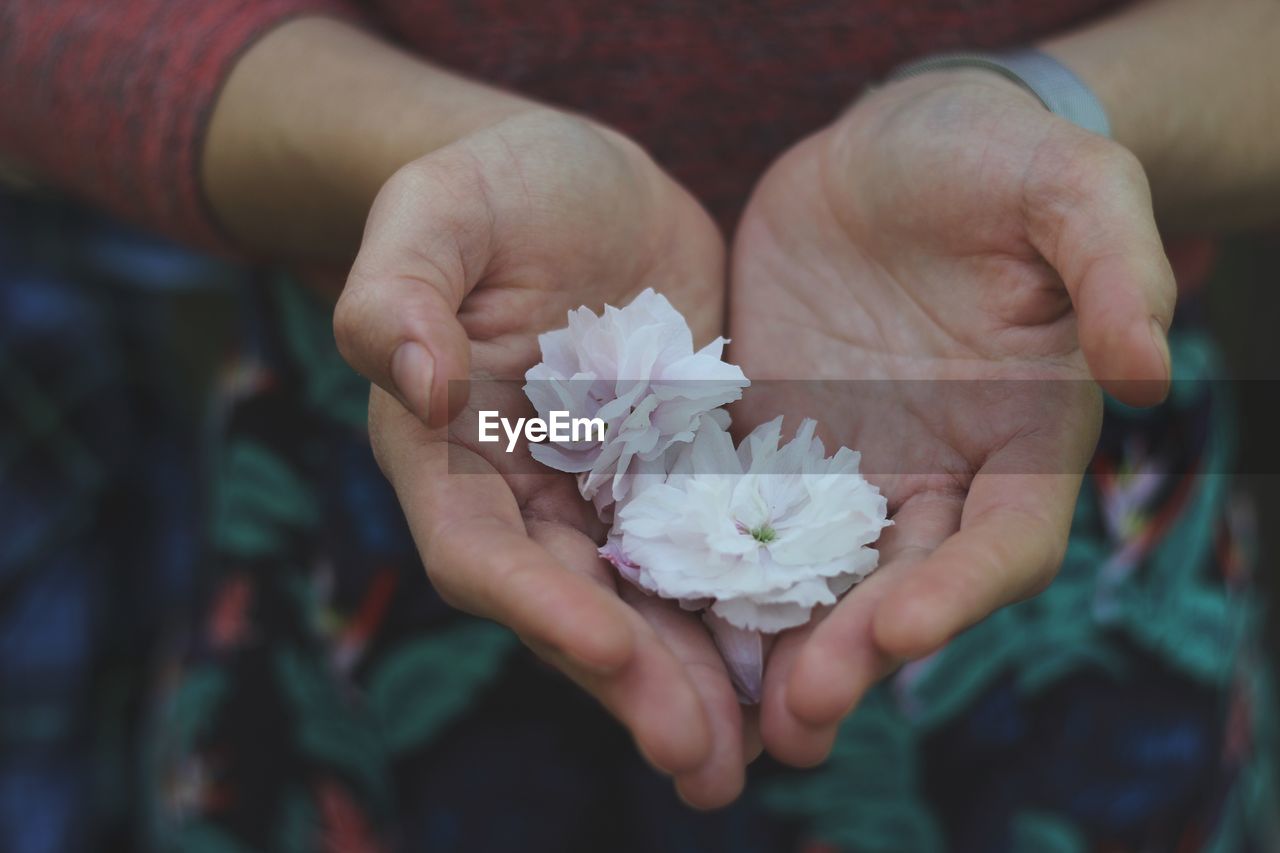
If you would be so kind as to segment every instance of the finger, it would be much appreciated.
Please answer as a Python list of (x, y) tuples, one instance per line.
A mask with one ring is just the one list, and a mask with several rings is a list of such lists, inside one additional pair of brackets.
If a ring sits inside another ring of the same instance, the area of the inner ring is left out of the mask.
[(515, 500), (504, 482), (478, 457), (470, 456), (475, 472), (449, 471), (446, 447), (389, 395), (377, 388), (371, 392), (370, 417), (378, 460), (394, 486), (431, 579), (449, 604), (508, 625), (527, 643), (591, 693), (631, 731), (642, 753), (658, 768), (669, 773), (687, 773), (700, 767), (709, 753), (710, 737), (700, 696), (677, 661), (638, 614), (619, 599), (614, 589), (602, 581), (602, 565), (589, 539), (565, 534), (549, 523), (530, 524), (539, 541), (530, 540)]
[(762, 729), (769, 752), (786, 763), (807, 767), (824, 759), (834, 741), (839, 724), (854, 708), (868, 689), (890, 672), (900, 662), (877, 647), (871, 627), (878, 605), (889, 590), (958, 526), (961, 500), (953, 496), (926, 494), (908, 500), (894, 513), (894, 525), (885, 531), (877, 544), (881, 564), (876, 572), (853, 588), (835, 607), (815, 613), (812, 622), (781, 635), (766, 670), (766, 701), (762, 710)]
[(1038, 154), (1027, 194), (1032, 242), (1064, 280), (1077, 316), (1080, 344), (1094, 378), (1119, 400), (1135, 405), (1153, 405), (1164, 398), (1172, 374), (1166, 336), (1176, 301), (1176, 284), (1156, 226), (1148, 184), (1140, 163), (1125, 149), (1099, 137), (1082, 133), (1061, 144), (1047, 143)]
[(759, 714), (761, 739), (765, 749), (778, 760), (796, 767), (813, 767), (825, 760), (834, 742), (837, 729), (835, 725), (812, 726), (797, 718), (788, 706), (787, 687), (794, 669), (796, 658), (808, 633), (803, 629), (798, 629), (794, 638), (790, 631), (781, 635), (770, 652), (766, 665)]
[(878, 571), (880, 582), (864, 581), (836, 608), (825, 616), (781, 636), (769, 660), (764, 699), (761, 710), (761, 732), (769, 752), (782, 762), (804, 768), (823, 762), (832, 747), (841, 721), (853, 711), (867, 691), (895, 668), (899, 662), (879, 649), (870, 633), (876, 605), (890, 584), (894, 566), (887, 566)]
[[(736, 799), (745, 784), (745, 762), (742, 749), (742, 713), (730, 677), (708, 632), (697, 618), (667, 601), (647, 595), (626, 585), (621, 588), (622, 596), (652, 628), (655, 634), (679, 664), (697, 693), (708, 724), (710, 750), (706, 758), (698, 767), (676, 776), (677, 792), (688, 805), (703, 809), (724, 806)], [(678, 721), (669, 719), (668, 725), (678, 725)]]
[(607, 590), (589, 576), (573, 571), (526, 534), (524, 530), (490, 517), (438, 526), (422, 540), (414, 533), (430, 578), (447, 602), (462, 610), (503, 623), (525, 639), (556, 650), (586, 668), (603, 673), (614, 672), (626, 665), (635, 654), (636, 636), (628, 622), (626, 608), (611, 590)]
[(1063, 556), (1080, 477), (1074, 474), (980, 473), (973, 480), (966, 499), (959, 531), (940, 545), (887, 593), (873, 617), (873, 641), (888, 655), (908, 659), (918, 658), (939, 649), (948, 639), (1000, 607), (1038, 592), (1051, 580)]
[(470, 182), (472, 170), (455, 166), (456, 153), (446, 149), (402, 168), (384, 187), (371, 207), (362, 244), (334, 313), (334, 333), (340, 352), (353, 368), (397, 397), (405, 407), (431, 426), (443, 426), (465, 403), (464, 383), (449, 393), (449, 379), (464, 380), (469, 374), (469, 340), (457, 316), (462, 301), (484, 273), (493, 252), (493, 224), (482, 189)]
[(894, 525), (886, 529), (877, 545), (882, 563), (879, 569), (858, 585), (824, 616), (794, 634), (796, 661), (786, 687), (786, 707), (799, 722), (809, 727), (831, 725), (846, 717), (869, 688), (901, 662), (881, 648), (874, 637), (873, 621), (883, 599), (959, 527), (963, 500), (950, 494), (921, 494), (906, 501), (894, 514)]
[[(738, 798), (744, 789), (746, 761), (743, 754), (743, 733), (740, 706), (727, 676), (723, 671), (716, 674), (700, 665), (687, 670), (709, 719), (711, 745), (709, 757), (696, 770), (676, 775), (676, 791), (685, 803), (697, 809), (712, 809), (726, 806)], [(701, 627), (694, 622), (690, 627), (695, 629)]]
[[(660, 770), (678, 777), (697, 773), (708, 765), (713, 755), (715, 735), (709, 722), (703, 697), (684, 665), (652, 625), (635, 610), (615, 598), (636, 639), (634, 653), (624, 667), (608, 673), (586, 670), (572, 663), (561, 667), (574, 681), (590, 693), (630, 731), (642, 755)], [(595, 545), (586, 536), (540, 524), (533, 533), (557, 558), (569, 564), (579, 564), (588, 558), (605, 567), (596, 554)]]
[(563, 655), (531, 642), (531, 648), (594, 698), (627, 729), (644, 759), (659, 771), (671, 776), (693, 772), (705, 762), (710, 750), (709, 731), (698, 695), (687, 681), (682, 685), (671, 677), (678, 669), (678, 665), (641, 650), (624, 669), (608, 674), (590, 670)]
[(370, 397), (370, 421), (377, 459), (394, 487), (429, 576), (441, 595), (451, 605), (509, 626), (526, 640), (554, 648), (589, 668), (606, 672), (623, 666), (633, 654), (634, 638), (626, 617), (630, 609), (586, 571), (574, 571), (529, 539), (518, 506), (505, 482), (477, 457), (471, 457), (478, 473), (451, 472), (448, 459), (449, 446), (428, 432), (417, 419), (384, 392), (375, 388)]

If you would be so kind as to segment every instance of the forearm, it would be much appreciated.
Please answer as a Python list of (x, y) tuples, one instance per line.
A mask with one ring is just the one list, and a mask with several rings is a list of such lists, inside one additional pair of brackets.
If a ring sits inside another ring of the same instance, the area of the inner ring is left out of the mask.
[(199, 141), (205, 136), (211, 105), (223, 81), (248, 44), (298, 15), (358, 18), (359, 10), (344, 0), (112, 0), (4, 0), (0, 5), (0, 151), (7, 184), (12, 176), (75, 197), (170, 237), (205, 246), (226, 246), (212, 225), (196, 178)]
[(1280, 3), (1275, 0), (1155, 0), (1125, 10), (1084, 29), (1049, 40), (1041, 47), (1071, 67), (1099, 96), (1111, 117), (1113, 136), (1139, 157), (1150, 179), (1158, 219), (1165, 228), (1198, 230), (1269, 225), (1280, 221), (1280, 83)]
[(473, 131), (537, 106), (529, 101), (439, 70), (348, 24), (320, 18), (294, 20), (272, 31), (245, 53), (228, 78), (214, 110), (203, 150), (202, 179), (216, 218), (237, 243), (271, 258), (310, 261), (345, 261), (354, 256), (370, 204), (384, 181), (404, 164)]

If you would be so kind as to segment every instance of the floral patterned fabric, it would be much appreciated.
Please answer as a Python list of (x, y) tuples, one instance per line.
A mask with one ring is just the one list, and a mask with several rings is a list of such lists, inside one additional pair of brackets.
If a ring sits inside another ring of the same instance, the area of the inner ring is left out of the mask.
[[(209, 261), (58, 205), (4, 200), (0, 210), (0, 850), (381, 851), (1099, 851), (1276, 850), (1271, 691), (1254, 645), (1259, 622), (1246, 506), (1233, 497), (1226, 460), (1233, 451), (1230, 401), (1197, 377), (1215, 375), (1214, 347), (1197, 329), (1179, 325), (1172, 350), (1180, 383), (1168, 405), (1146, 413), (1109, 405), (1103, 439), (1080, 501), (1061, 577), (1042, 596), (993, 615), (931, 658), (910, 665), (879, 687), (845, 725), (830, 762), (813, 772), (757, 765), (743, 801), (717, 814), (686, 810), (604, 713), (497, 626), (449, 611), (426, 583), (396, 504), (371, 457), (363, 422), (366, 388), (335, 353), (326, 308), (294, 284)], [(229, 331), (193, 356), (192, 330), (214, 317)]]

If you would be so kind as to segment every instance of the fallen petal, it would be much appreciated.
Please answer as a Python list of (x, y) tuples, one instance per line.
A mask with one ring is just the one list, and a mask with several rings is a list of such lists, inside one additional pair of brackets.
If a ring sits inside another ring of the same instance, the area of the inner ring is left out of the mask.
[(761, 698), (765, 647), (765, 637), (761, 632), (741, 629), (708, 611), (703, 614), (703, 620), (712, 634), (738, 695), (740, 702), (744, 704), (758, 704)]

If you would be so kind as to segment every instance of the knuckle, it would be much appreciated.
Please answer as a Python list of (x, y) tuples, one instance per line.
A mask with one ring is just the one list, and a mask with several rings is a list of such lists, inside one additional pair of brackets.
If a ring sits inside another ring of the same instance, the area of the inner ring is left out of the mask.
[(1041, 520), (1043, 532), (1042, 539), (1025, 568), (1024, 586), (1017, 599), (1028, 598), (1037, 595), (1045, 590), (1056, 576), (1066, 553), (1067, 548), (1068, 532)]
[(1147, 181), (1145, 171), (1136, 155), (1126, 147), (1107, 140), (1101, 140), (1102, 151), (1100, 155), (1100, 160), (1113, 178), (1126, 183), (1146, 185)]
[(1042, 591), (1056, 576), (1065, 557), (1068, 545), (1066, 532), (1054, 532), (1046, 544), (1046, 553), (1035, 575), (1037, 585), (1036, 592)]
[(429, 545), (419, 550), (424, 571), (427, 580), (441, 601), (450, 608), (464, 612), (474, 612), (473, 608), (468, 606), (468, 598), (453, 569), (453, 560)]
[(1129, 191), (1137, 189), (1147, 193), (1147, 178), (1140, 161), (1129, 149), (1104, 137), (1072, 127), (1065, 128), (1040, 145), (1035, 154), (1033, 174), (1040, 178), (1036, 183), (1042, 191), (1075, 202), (1082, 202), (1102, 194), (1114, 193), (1118, 189)]
[(495, 135), (501, 139), (508, 154), (528, 148), (581, 152), (604, 146), (607, 137), (621, 136), (581, 117), (568, 114), (552, 108), (543, 108), (523, 113), (496, 126)]
[(553, 135), (570, 135), (589, 132), (592, 126), (584, 119), (550, 108), (532, 110), (524, 113), (508, 122), (510, 127), (523, 129), (532, 132)]
[(358, 287), (353, 276), (344, 289), (335, 306), (333, 314), (333, 333), (339, 352), (350, 364), (357, 355), (357, 349), (359, 333), (363, 325), (363, 299), (357, 295)]
[(439, 572), (429, 565), (424, 568), (427, 579), (442, 602), (450, 608), (466, 612), (462, 598), (451, 588), (449, 583), (441, 577)]
[(383, 229), (396, 234), (403, 232), (395, 224), (409, 219), (423, 224), (427, 231), (436, 231), (448, 234), (483, 222), (487, 199), (483, 191), (485, 184), (485, 164), (473, 154), (444, 148), (423, 156), (402, 166), (386, 180), (378, 194), (370, 214), (365, 235)]
[(391, 196), (418, 196), (428, 189), (437, 178), (438, 171), (434, 165), (433, 156), (429, 154), (406, 163), (396, 170), (383, 185), (382, 193)]
[(432, 310), (433, 286), (427, 277), (390, 277), (379, 282), (377, 287), (369, 286), (358, 272), (353, 272), (334, 308), (332, 322), (334, 339), (339, 353), (348, 364), (367, 377), (377, 382), (384, 371), (390, 371), (390, 360), (398, 345), (408, 340), (427, 341), (432, 339)]
[(1119, 188), (1130, 191), (1140, 189), (1145, 192), (1147, 187), (1146, 173), (1138, 158), (1127, 148), (1111, 140), (1091, 134), (1084, 134), (1080, 141), (1080, 162), (1093, 189), (1103, 191), (1109, 191)]

